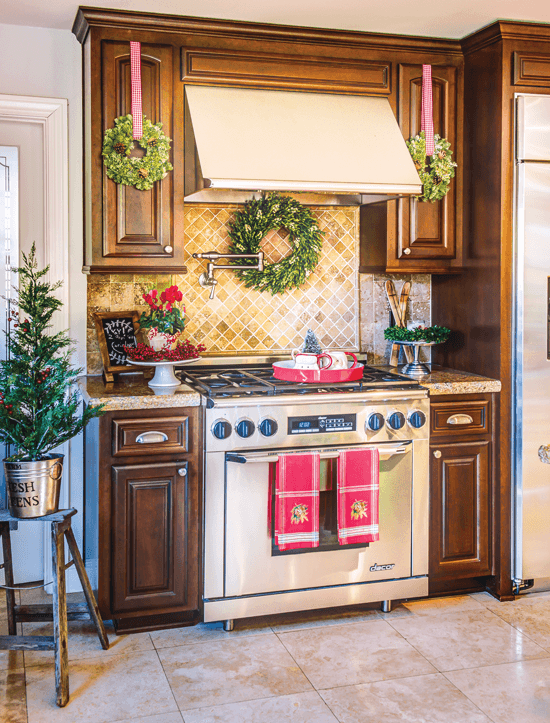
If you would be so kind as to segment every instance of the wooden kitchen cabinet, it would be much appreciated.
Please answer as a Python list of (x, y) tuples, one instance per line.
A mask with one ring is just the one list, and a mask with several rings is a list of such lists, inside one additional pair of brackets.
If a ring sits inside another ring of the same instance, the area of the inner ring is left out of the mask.
[[(381, 204), (366, 205), (361, 208), (360, 243), (360, 271), (367, 273), (391, 272), (400, 273), (452, 273), (460, 271), (462, 264), (462, 75), (460, 67), (432, 65), (434, 132), (450, 140), (454, 161), (459, 164), (448, 194), (437, 202), (421, 202), (415, 197), (404, 198)], [(420, 132), (422, 81), (422, 64), (398, 64), (398, 119), (404, 138), (408, 139)]]
[(430, 462), (430, 544), (429, 567), (430, 593), (454, 592), (485, 588), (484, 580), (493, 573), (492, 515), (493, 471), (493, 394), (435, 397), (431, 399)]
[[(86, 523), (85, 550), (86, 564), (95, 561), (97, 567), (96, 584), (100, 609), (104, 619), (113, 619), (118, 633), (198, 623), (200, 604), (200, 535), (199, 452), (200, 407), (190, 408), (108, 412), (86, 431)], [(93, 453), (98, 454), (97, 465), (93, 463)]]

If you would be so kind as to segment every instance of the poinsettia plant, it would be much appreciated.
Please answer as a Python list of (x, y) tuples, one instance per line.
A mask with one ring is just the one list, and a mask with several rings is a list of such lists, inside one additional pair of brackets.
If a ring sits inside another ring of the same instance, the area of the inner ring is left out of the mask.
[(167, 288), (160, 293), (155, 289), (141, 296), (149, 306), (148, 312), (143, 312), (140, 317), (139, 322), (140, 327), (145, 329), (156, 328), (158, 332), (171, 335), (179, 333), (184, 329), (185, 306), (181, 304), (183, 296), (176, 284)]

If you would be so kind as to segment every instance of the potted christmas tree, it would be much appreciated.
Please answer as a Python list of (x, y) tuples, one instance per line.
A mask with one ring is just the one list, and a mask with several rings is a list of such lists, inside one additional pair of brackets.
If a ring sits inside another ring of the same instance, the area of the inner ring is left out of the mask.
[(70, 358), (73, 344), (66, 332), (50, 333), (50, 320), (63, 303), (53, 295), (62, 282), (51, 284), (43, 279), (49, 269), (38, 270), (34, 243), (28, 257), (23, 254), (24, 265), (17, 269), (20, 282), (17, 299), (10, 317), (6, 333), (10, 358), (0, 362), (0, 441), (10, 446), (11, 455), (4, 460), (4, 466), (10, 514), (17, 517), (37, 517), (57, 512), (64, 456), (52, 451), (79, 433), (91, 418), (103, 413), (102, 407), (86, 408), (82, 414), (74, 382), (82, 370), (72, 368)]

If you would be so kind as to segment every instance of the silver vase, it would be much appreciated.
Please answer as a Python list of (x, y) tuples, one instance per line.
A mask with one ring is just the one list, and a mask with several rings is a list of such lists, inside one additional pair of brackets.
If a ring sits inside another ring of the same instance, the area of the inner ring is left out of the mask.
[(29, 518), (40, 517), (57, 512), (58, 508), (64, 455), (56, 455), (52, 454), (41, 460), (33, 461), (27, 461), (3, 462), (8, 496), (8, 505), (10, 514), (14, 517), (23, 518)]

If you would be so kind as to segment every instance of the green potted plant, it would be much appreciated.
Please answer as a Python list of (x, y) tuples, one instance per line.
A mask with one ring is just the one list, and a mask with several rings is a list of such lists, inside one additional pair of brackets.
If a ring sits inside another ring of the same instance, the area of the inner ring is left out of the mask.
[(63, 456), (53, 451), (83, 430), (89, 420), (103, 413), (102, 407), (81, 409), (75, 382), (83, 370), (72, 367), (70, 357), (74, 344), (65, 332), (52, 333), (50, 321), (63, 303), (53, 295), (62, 282), (52, 284), (43, 279), (49, 267), (38, 271), (34, 243), (28, 256), (23, 254), (23, 267), (16, 269), (19, 276), (19, 288), (6, 332), (10, 358), (0, 362), (0, 441), (10, 446), (11, 455), (4, 460), (4, 467), (10, 513), (16, 517), (38, 517), (55, 512), (58, 508), (63, 461)]
[(142, 295), (149, 308), (148, 312), (141, 313), (139, 321), (140, 328), (145, 329), (147, 338), (151, 347), (156, 351), (160, 351), (173, 349), (176, 345), (185, 325), (185, 306), (181, 306), (182, 294), (176, 285), (167, 288), (160, 293), (155, 289)]

